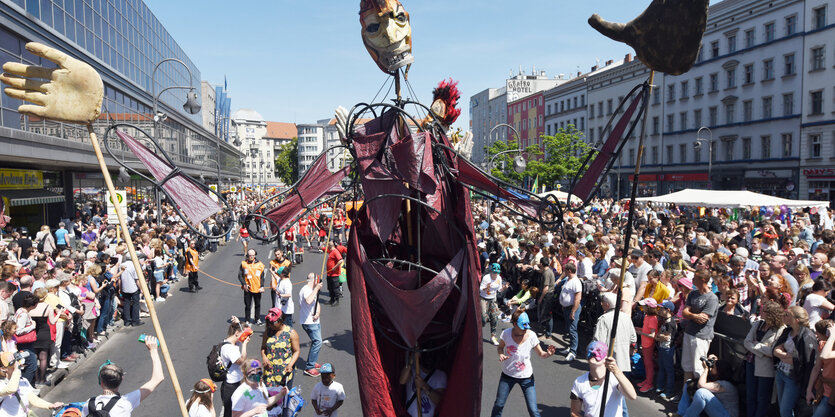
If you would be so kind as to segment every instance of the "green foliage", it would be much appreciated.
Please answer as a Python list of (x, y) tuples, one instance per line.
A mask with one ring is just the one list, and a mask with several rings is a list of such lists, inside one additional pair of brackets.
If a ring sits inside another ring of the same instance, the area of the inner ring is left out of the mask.
[(299, 176), (298, 167), (298, 138), (294, 137), (290, 142), (281, 146), (276, 154), (275, 165), (275, 174), (288, 186), (293, 184), (297, 181)]
[(490, 168), (490, 173), (498, 178), (513, 184), (521, 184), (524, 177), (534, 178), (539, 177), (539, 184), (552, 188), (561, 181), (568, 181), (576, 174), (587, 154), (595, 149), (584, 141), (584, 134), (571, 125), (564, 129), (559, 129), (554, 136), (542, 135), (541, 140), (541, 148), (536, 145), (529, 146), (526, 150), (527, 167), (522, 173), (518, 173), (513, 170), (512, 160), (519, 153), (511, 152), (500, 154), (502, 152), (517, 148), (517, 141), (508, 142), (498, 141), (487, 149), (488, 159), (496, 156)]

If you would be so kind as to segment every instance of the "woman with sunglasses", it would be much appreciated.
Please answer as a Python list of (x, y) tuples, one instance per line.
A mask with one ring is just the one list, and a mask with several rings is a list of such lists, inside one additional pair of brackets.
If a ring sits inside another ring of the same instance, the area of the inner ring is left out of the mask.
[(263, 371), (261, 364), (258, 360), (247, 360), (242, 367), (243, 372), (245, 376), (242, 383), (232, 395), (232, 417), (268, 417), (267, 410), (277, 405), (283, 399), (287, 392), (286, 388), (280, 387), (275, 395), (270, 396), (265, 385), (262, 381), (263, 375)]
[(213, 404), (213, 393), (217, 390), (216, 385), (210, 378), (205, 378), (196, 382), (192, 390), (192, 395), (186, 405), (189, 417), (215, 417), (216, 413)]

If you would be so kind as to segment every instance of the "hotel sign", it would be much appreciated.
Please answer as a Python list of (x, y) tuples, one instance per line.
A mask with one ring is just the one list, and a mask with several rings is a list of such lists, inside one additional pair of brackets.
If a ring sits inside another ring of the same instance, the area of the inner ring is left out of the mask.
[(42, 171), (10, 169), (0, 169), (0, 189), (40, 189), (44, 188), (43, 175)]

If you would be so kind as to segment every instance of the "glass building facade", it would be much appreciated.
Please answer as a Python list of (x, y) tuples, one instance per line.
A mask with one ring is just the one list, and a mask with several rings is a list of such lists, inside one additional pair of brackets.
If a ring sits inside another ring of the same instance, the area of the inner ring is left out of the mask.
[[(93, 66), (101, 76), (105, 87), (102, 115), (93, 127), (101, 140), (107, 129), (115, 123), (130, 123), (153, 135), (175, 164), (194, 177), (204, 173), (214, 184), (219, 164), (221, 183), (238, 180), (240, 173), (240, 154), (236, 149), (203, 127), (201, 114), (191, 115), (183, 110), (187, 89), (171, 89), (160, 95), (158, 107), (167, 117), (154, 126), (152, 114), (154, 94), (173, 86), (193, 86), (200, 98), (201, 81), (200, 71), (146, 5), (141, 0), (0, 0), (0, 63), (17, 62), (52, 67), (56, 65), (25, 50), (25, 43), (32, 41), (45, 43)], [(2, 94), (0, 101), (0, 128), (0, 137), (15, 146), (0, 150), (0, 168), (42, 170), (46, 188), (68, 197), (66, 211), (71, 211), (71, 188), (104, 186), (100, 178), (96, 179), (97, 167), (85, 126), (48, 121), (18, 114), (17, 108), (22, 102)], [(136, 162), (118, 140), (110, 137), (108, 143), (118, 156), (129, 162)], [(155, 66), (166, 58), (176, 58), (183, 62), (191, 72), (177, 62), (165, 62), (154, 72)], [(125, 128), (138, 139), (143, 140), (143, 134), (135, 129)], [(113, 171), (118, 166), (114, 163), (108, 163)], [(132, 186), (145, 186), (132, 181)]]

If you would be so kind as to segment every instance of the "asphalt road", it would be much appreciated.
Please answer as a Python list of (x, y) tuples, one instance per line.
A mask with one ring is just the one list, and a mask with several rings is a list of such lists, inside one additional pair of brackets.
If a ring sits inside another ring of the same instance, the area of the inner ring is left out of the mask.
[[(207, 376), (205, 360), (212, 346), (224, 338), (230, 315), (243, 315), (243, 297), (236, 277), (243, 250), (234, 240), (229, 246), (221, 246), (218, 252), (201, 262), (200, 284), (205, 288), (197, 294), (180, 291), (187, 286), (183, 279), (172, 290), (174, 296), (156, 306), (184, 395), (187, 399), (194, 382)], [(153, 333), (149, 317), (144, 326), (117, 331), (107, 343), (89, 357), (62, 382), (45, 396), (50, 401), (84, 401), (101, 392), (97, 382), (97, 370), (104, 361), (110, 360), (126, 370), (122, 393), (136, 389), (150, 377), (150, 362), (147, 349), (136, 340), (141, 333)], [(349, 301), (347, 297), (338, 307), (322, 306), (322, 336), (325, 340), (319, 359), (320, 363), (331, 362), (336, 370), (336, 380), (344, 385), (347, 398), (339, 414), (344, 417), (361, 416), (361, 412), (352, 343)], [(569, 394), (573, 380), (587, 370), (587, 365), (579, 360), (567, 365), (559, 354), (547, 359), (533, 357), (539, 407), (542, 416), (568, 416), (570, 407)], [(171, 380), (166, 373), (166, 380), (132, 415), (137, 416), (176, 416), (178, 412)], [(485, 338), (483, 372), (484, 376), (481, 415), (490, 416), (501, 370), (494, 346)], [(292, 281), (296, 282), (294, 300), (298, 297), (298, 291), (309, 272), (321, 273), (322, 254), (307, 252), (304, 263), (294, 267)], [(644, 398), (629, 403), (630, 414), (634, 416), (662, 416), (662, 405)], [(515, 387), (509, 396), (503, 416), (527, 416), (521, 389)], [(298, 368), (294, 381), (306, 396), (318, 380), (306, 376)], [(299, 332), (302, 352), (296, 368), (302, 367), (309, 348), (309, 338), (297, 323), (294, 328)], [(248, 356), (258, 357), (263, 327), (256, 326), (253, 339), (248, 348)], [(267, 265), (270, 247), (255, 244), (259, 259)], [(301, 415), (313, 415), (309, 405)], [(262, 317), (267, 309), (262, 305)], [(219, 403), (219, 394), (214, 398)]]

